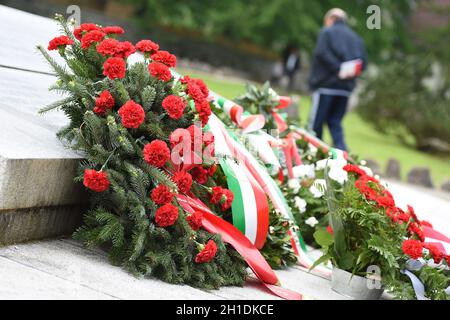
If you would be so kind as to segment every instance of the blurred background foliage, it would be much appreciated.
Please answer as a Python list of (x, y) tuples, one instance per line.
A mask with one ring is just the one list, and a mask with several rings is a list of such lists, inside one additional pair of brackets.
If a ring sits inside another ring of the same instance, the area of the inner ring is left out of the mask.
[[(121, 0), (135, 6), (135, 16), (143, 27), (160, 26), (166, 26), (200, 34), (204, 37), (211, 39), (219, 39), (256, 45), (269, 52), (280, 53), (289, 43), (296, 43), (303, 51), (310, 52), (314, 49), (317, 34), (322, 25), (324, 13), (334, 7), (341, 7), (351, 16), (350, 23), (361, 36), (365, 39), (371, 58), (377, 60), (387, 56), (393, 47), (408, 52), (411, 48), (410, 39), (407, 34), (407, 19), (416, 1), (408, 0), (362, 0), (348, 1), (330, 0), (310, 1), (288, 0), (229, 0), (225, 1), (221, 0), (171, 0), (168, 6), (166, 1), (152, 0)], [(380, 5), (382, 12), (383, 25), (381, 30), (369, 30), (366, 26), (367, 15), (366, 8), (371, 5)]]
[[(297, 86), (289, 94), (296, 95), (301, 94), (299, 110), (301, 125), (305, 125), (311, 103), (306, 86), (311, 55), (326, 12), (333, 7), (343, 8), (350, 17), (349, 25), (364, 39), (369, 55), (369, 70), (364, 73), (351, 110), (343, 121), (350, 149), (364, 158), (376, 159), (383, 168), (391, 156), (401, 161), (403, 178), (412, 167), (425, 166), (430, 168), (434, 181), (440, 183), (450, 178), (450, 0), (169, 0), (0, 0), (2, 4), (50, 17), (57, 12), (65, 12), (68, 5), (77, 4), (82, 10), (82, 21), (121, 25), (127, 29), (126, 39), (132, 41), (148, 38), (160, 43), (161, 47), (176, 54), (179, 59), (180, 72), (203, 77), (212, 89), (229, 98), (234, 98), (244, 92), (244, 83), (252, 80), (261, 83), (269, 79), (285, 47), (292, 43), (298, 45), (302, 54), (302, 68), (297, 75)], [(381, 29), (369, 29), (365, 23), (370, 15), (366, 8), (377, 4), (381, 10)], [(298, 119), (295, 108), (291, 108), (293, 119)], [(326, 130), (325, 141), (331, 141)], [(288, 94), (284, 89), (275, 88), (282, 93)]]

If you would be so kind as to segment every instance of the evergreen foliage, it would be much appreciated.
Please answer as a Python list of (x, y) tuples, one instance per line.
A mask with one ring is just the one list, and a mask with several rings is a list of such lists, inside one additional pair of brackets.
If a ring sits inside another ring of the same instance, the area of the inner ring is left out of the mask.
[[(106, 58), (97, 53), (94, 45), (87, 50), (82, 48), (79, 41), (74, 37), (68, 24), (61, 16), (56, 16), (64, 32), (74, 43), (59, 51), (67, 66), (60, 65), (43, 47), (37, 47), (56, 73), (58, 80), (50, 89), (64, 94), (65, 98), (42, 108), (41, 113), (60, 108), (71, 122), (57, 134), (68, 146), (84, 154), (85, 160), (80, 163), (79, 175), (75, 181), (83, 182), (83, 172), (88, 169), (106, 172), (110, 185), (106, 191), (90, 193), (91, 208), (85, 215), (83, 224), (73, 236), (88, 246), (101, 246), (108, 251), (111, 262), (121, 266), (138, 276), (152, 276), (168, 282), (210, 289), (226, 285), (242, 285), (246, 274), (245, 264), (239, 254), (221, 241), (220, 236), (211, 234), (202, 229), (194, 231), (186, 221), (187, 214), (173, 201), (177, 207), (179, 216), (174, 225), (164, 228), (155, 223), (156, 205), (149, 196), (152, 188), (163, 183), (176, 193), (177, 187), (166, 170), (152, 166), (143, 160), (143, 146), (157, 138), (168, 143), (169, 134), (175, 129), (188, 127), (194, 119), (193, 110), (186, 111), (181, 121), (175, 121), (166, 116), (161, 105), (162, 100), (170, 94), (178, 92), (176, 87), (172, 87), (173, 81), (165, 83), (151, 76), (147, 68), (148, 60), (129, 65), (124, 79), (110, 79), (102, 75), (102, 67)], [(123, 126), (117, 110), (130, 99), (141, 104), (146, 114), (145, 121), (138, 129), (128, 129)], [(207, 263), (195, 263), (195, 258), (199, 251), (199, 246), (211, 239), (216, 242), (218, 249), (215, 258)], [(114, 98), (114, 107), (102, 116), (94, 112), (95, 99), (103, 90), (108, 90)]]

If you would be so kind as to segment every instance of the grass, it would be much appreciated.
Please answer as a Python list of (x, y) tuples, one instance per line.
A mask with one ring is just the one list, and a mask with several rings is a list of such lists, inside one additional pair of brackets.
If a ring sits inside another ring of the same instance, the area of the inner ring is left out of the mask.
[[(360, 159), (371, 159), (376, 160), (380, 165), (383, 172), (389, 158), (395, 158), (400, 162), (401, 166), (402, 179), (406, 181), (406, 176), (409, 170), (414, 167), (426, 167), (430, 168), (433, 182), (437, 187), (443, 182), (450, 179), (450, 157), (440, 157), (417, 151), (404, 145), (395, 137), (379, 133), (369, 124), (361, 119), (355, 112), (349, 112), (344, 119), (344, 127), (347, 143), (352, 153), (359, 155)], [(213, 76), (205, 73), (183, 69), (178, 70), (183, 74), (188, 74), (193, 77), (198, 77), (203, 79), (208, 85), (210, 89), (230, 99), (232, 99), (245, 92), (245, 81), (237, 79), (232, 80)], [(300, 115), (301, 123), (304, 124), (309, 115), (310, 107), (310, 101), (309, 97), (302, 97), (300, 105)], [(327, 129), (325, 129), (324, 140), (330, 144), (331, 138)]]

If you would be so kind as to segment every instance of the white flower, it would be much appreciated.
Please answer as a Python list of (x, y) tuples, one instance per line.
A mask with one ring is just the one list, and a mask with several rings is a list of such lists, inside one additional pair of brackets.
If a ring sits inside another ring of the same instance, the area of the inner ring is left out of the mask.
[(307, 224), (312, 227), (313, 227), (320, 222), (314, 217), (311, 217), (305, 220), (306, 225)]
[(323, 159), (316, 162), (316, 170), (321, 170), (325, 169), (326, 165), (327, 165), (327, 161), (329, 161), (329, 159)]
[(293, 193), (298, 193), (300, 189), (300, 183), (298, 179), (289, 179), (288, 182), (288, 187), (293, 190)]
[(326, 181), (323, 179), (317, 179), (309, 189), (315, 198), (319, 198), (323, 196), (326, 189)]
[(360, 168), (361, 169), (365, 171), (367, 175), (372, 176), (373, 176), (373, 172), (369, 167), (363, 166), (359, 166)]
[(308, 147), (309, 151), (312, 155), (316, 155), (317, 154), (318, 148), (311, 144), (308, 144)]
[(329, 161), (329, 167), (328, 176), (333, 180), (339, 183), (339, 184), (343, 184), (348, 179), (348, 175), (346, 171), (342, 169), (347, 163), (348, 162), (344, 159), (333, 159)]
[(306, 208), (307, 204), (305, 200), (297, 196), (294, 198), (295, 204), (295, 205), (300, 212), (300, 213), (304, 213), (306, 210)]
[(293, 167), (293, 173), (295, 178), (307, 178), (311, 179), (315, 177), (315, 168), (314, 164), (304, 164), (300, 165)]

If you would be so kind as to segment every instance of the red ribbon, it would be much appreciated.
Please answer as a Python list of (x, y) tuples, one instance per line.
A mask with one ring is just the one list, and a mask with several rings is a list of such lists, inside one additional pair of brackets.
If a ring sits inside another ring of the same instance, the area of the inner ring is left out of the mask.
[(271, 113), (274, 119), (278, 129), (280, 133), (281, 132), (285, 131), (288, 127), (288, 126), (285, 120), (279, 115), (277, 110), (282, 109), (283, 109), (289, 106), (291, 102), (291, 98), (286, 96), (280, 96), (279, 99), (279, 103)]
[(244, 259), (264, 286), (274, 294), (282, 298), (289, 300), (302, 300), (302, 295), (298, 293), (281, 287), (278, 278), (267, 262), (256, 248), (236, 227), (217, 216), (212, 213), (209, 208), (198, 199), (178, 194), (177, 197), (178, 202), (185, 211), (189, 213), (194, 213), (197, 209), (203, 213), (202, 224), (203, 228), (209, 232), (215, 234), (220, 234), (223, 241), (231, 245)]

